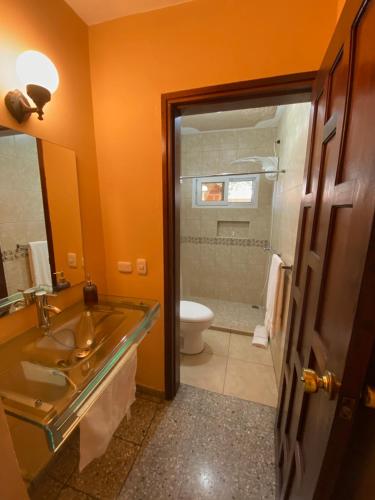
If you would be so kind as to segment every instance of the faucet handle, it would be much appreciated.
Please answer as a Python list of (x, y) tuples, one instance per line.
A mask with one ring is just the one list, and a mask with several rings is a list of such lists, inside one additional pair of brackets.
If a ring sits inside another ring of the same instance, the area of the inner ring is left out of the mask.
[(34, 303), (35, 301), (35, 289), (33, 288), (22, 289), (18, 288), (18, 291), (22, 293), (23, 294), (23, 298), (25, 302), (25, 305), (30, 305)]

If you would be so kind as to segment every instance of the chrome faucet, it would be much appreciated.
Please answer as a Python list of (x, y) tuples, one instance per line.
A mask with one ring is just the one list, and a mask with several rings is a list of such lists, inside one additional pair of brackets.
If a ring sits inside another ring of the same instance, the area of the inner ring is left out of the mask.
[(48, 303), (47, 300), (48, 296), (55, 296), (50, 294), (49, 295), (46, 291), (42, 290), (35, 293), (35, 301), (38, 315), (38, 319), (39, 327), (48, 332), (51, 324), (50, 317), (50, 313), (57, 314), (61, 313), (61, 309)]

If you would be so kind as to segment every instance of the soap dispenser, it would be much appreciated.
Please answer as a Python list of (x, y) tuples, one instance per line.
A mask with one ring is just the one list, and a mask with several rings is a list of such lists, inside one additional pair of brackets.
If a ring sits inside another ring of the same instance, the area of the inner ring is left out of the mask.
[(85, 285), (83, 288), (83, 294), (84, 302), (87, 307), (90, 307), (98, 304), (98, 296), (97, 287), (92, 281), (89, 274), (87, 276), (87, 280)]

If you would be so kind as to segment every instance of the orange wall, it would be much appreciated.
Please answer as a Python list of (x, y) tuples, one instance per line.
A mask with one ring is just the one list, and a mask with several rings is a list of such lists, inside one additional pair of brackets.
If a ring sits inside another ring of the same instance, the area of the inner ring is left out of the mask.
[(346, 2), (346, 0), (337, 0), (337, 19), (339, 18), (344, 7)]
[[(197, 0), (193, 2), (165, 9), (128, 17), (90, 27), (90, 49), (95, 125), (106, 256), (106, 274), (109, 291), (114, 293), (150, 297), (163, 301), (163, 252), (161, 134), (161, 94), (170, 91), (318, 69), (336, 21), (337, 5), (335, 0), (290, 0), (283, 2), (276, 0)], [(138, 377), (140, 384), (163, 389), (163, 326), (161, 321), (141, 347)], [(117, 272), (116, 261), (129, 259), (134, 262), (137, 257), (146, 257), (149, 263), (149, 274), (145, 277), (136, 274), (124, 275)]]
[[(34, 116), (23, 125), (18, 125), (8, 113), (4, 105), (0, 105), (0, 124), (11, 127), (72, 149), (76, 152), (81, 202), (85, 262), (93, 277), (98, 282), (100, 290), (104, 290), (105, 286), (103, 237), (101, 219), (92, 110), (89, 63), (88, 32), (87, 27), (62, 0), (9, 0), (1, 3), (0, 30), (1, 35), (0, 52), (0, 103), (8, 90), (19, 86), (15, 73), (15, 61), (18, 54), (27, 49), (39, 50), (49, 56), (57, 66), (60, 76), (60, 86), (45, 110), (45, 120), (41, 122)], [(0, 320), (0, 339), (16, 333), (35, 323), (36, 316), (34, 309), (30, 308), (14, 315)], [(76, 290), (62, 291), (58, 302), (67, 303), (76, 297)]]

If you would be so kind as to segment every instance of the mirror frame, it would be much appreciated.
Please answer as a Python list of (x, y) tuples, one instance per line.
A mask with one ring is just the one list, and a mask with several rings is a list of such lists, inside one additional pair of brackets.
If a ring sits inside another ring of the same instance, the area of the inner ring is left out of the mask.
[(51, 221), (48, 203), (47, 187), (43, 155), (42, 144), (42, 139), (35, 137), (36, 141), (38, 158), (40, 177), (44, 212), (45, 224), (50, 265), (52, 285), (53, 290), (56, 291), (55, 289), (57, 284), (56, 268), (54, 252), (53, 241), (53, 237)]

